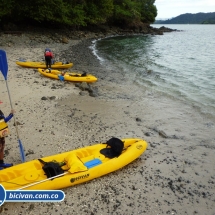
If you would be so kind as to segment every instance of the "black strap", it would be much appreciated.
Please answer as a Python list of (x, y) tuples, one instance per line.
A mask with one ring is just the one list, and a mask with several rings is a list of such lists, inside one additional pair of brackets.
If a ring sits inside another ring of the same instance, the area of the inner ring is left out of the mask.
[(38, 159), (41, 163), (45, 165), (47, 162), (43, 161), (42, 159)]

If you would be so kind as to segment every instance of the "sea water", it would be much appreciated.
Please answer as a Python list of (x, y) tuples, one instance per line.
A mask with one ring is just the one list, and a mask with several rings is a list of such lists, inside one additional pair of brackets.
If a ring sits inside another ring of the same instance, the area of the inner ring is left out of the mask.
[[(173, 99), (182, 100), (187, 103), (196, 108), (203, 113), (215, 116), (215, 25), (164, 25), (165, 27), (179, 30), (172, 32), (164, 33), (164, 35), (144, 35), (120, 36), (110, 37), (96, 41), (92, 47), (94, 53), (102, 63), (112, 67), (117, 67), (119, 71), (123, 71), (126, 77), (130, 79), (135, 83), (145, 87), (150, 90), (155, 91), (163, 95), (172, 97)], [(163, 25), (151, 25), (155, 28), (159, 28)]]

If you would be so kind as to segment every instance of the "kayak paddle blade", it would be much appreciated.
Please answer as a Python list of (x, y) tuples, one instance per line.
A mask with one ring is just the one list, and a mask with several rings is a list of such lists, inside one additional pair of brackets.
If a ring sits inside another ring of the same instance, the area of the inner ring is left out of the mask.
[(0, 68), (1, 72), (3, 75), (5, 80), (7, 80), (8, 66), (6, 52), (4, 50), (0, 50)]
[(22, 163), (23, 162), (25, 162), (26, 161), (25, 156), (23, 145), (22, 146), (21, 140), (18, 140), (19, 144), (20, 154)]

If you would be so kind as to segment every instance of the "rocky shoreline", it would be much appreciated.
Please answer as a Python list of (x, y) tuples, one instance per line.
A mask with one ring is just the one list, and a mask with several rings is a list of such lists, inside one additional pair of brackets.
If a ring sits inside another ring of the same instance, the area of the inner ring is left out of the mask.
[(28, 36), (31, 44), (32, 45), (39, 43), (45, 43), (48, 41), (51, 43), (65, 43), (65, 44), (69, 43), (69, 40), (90, 39), (94, 39), (103, 38), (108, 36), (121, 35), (145, 34), (154, 35), (162, 35), (166, 32), (179, 31), (176, 29), (171, 29), (164, 26), (159, 28), (155, 28), (149, 25), (144, 25), (140, 28), (133, 29), (122, 29), (118, 27), (98, 26), (88, 28), (84, 30), (76, 30), (63, 28), (61, 29), (42, 28), (30, 26), (26, 27), (19, 26), (15, 26), (11, 24), (6, 26), (0, 31), (0, 35), (3, 40), (0, 45), (4, 45), (5, 43), (10, 46), (11, 45), (10, 41), (5, 41), (2, 36), (4, 35), (6, 36), (11, 35), (20, 37), (24, 35)]
[[(214, 215), (215, 188), (214, 161), (214, 123), (190, 109), (186, 104), (182, 104), (178, 101), (174, 102), (170, 99), (132, 84), (120, 71), (111, 70), (101, 65), (89, 48), (92, 40), (107, 37), (108, 33), (91, 33), (79, 31), (75, 33), (42, 33), (1, 34), (0, 47), (6, 50), (8, 58), (9, 70), (8, 80), (13, 101), (15, 105), (17, 119), (20, 123), (19, 130), (21, 139), (25, 148), (27, 160), (36, 159), (91, 144), (106, 141), (113, 136), (120, 138), (137, 137), (145, 139), (148, 143), (148, 149), (141, 157), (124, 168), (118, 171), (84, 184), (64, 189), (66, 197), (63, 202), (55, 203), (26, 202), (22, 203), (4, 203), (0, 210), (3, 215), (18, 214), (69, 214), (96, 215), (117, 214), (122, 215), (145, 214), (149, 215), (160, 214), (184, 215), (189, 214)], [(57, 59), (75, 62), (72, 69), (90, 72), (98, 77), (98, 81), (85, 90), (87, 86), (53, 80), (40, 76), (36, 70), (19, 67), (14, 62), (21, 57), (34, 61), (43, 60), (43, 47), (52, 47)], [(6, 140), (6, 160), (16, 164), (20, 163), (16, 136), (12, 135)], [(5, 113), (10, 107), (6, 90), (4, 86), (4, 81), (1, 77), (0, 82), (1, 88), (0, 93), (2, 102), (1, 107)], [(15, 128), (10, 122), (11, 133), (15, 134)]]

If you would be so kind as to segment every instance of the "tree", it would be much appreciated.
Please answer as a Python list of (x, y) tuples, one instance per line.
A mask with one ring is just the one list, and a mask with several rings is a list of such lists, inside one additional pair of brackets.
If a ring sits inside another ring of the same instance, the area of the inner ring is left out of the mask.
[(156, 15), (157, 17), (157, 9), (155, 5), (154, 6), (155, 0), (140, 0), (140, 4), (141, 12), (140, 10), (141, 16), (141, 21), (144, 23), (153, 23), (155, 20)]
[(112, 18), (112, 21), (118, 24), (126, 25), (130, 22), (134, 20), (136, 20), (140, 19), (141, 15), (139, 11), (137, 2), (136, 1), (128, 0), (114, 0), (114, 10)]
[(96, 24), (105, 23), (110, 16), (112, 15), (113, 11), (113, 0), (98, 0), (100, 1), (94, 0), (86, 0), (85, 2), (84, 9), (86, 13), (86, 17), (87, 23), (92, 24)]
[(4, 1), (6, 0), (0, 0), (0, 9), (1, 7), (0, 14), (0, 20), (1, 22), (2, 18), (10, 16), (14, 7), (14, 1), (16, 0), (10, 0)]
[(105, 24), (109, 23), (127, 26), (132, 23), (144, 22), (149, 23), (153, 23), (157, 14), (157, 8), (153, 5), (155, 1), (153, 0), (84, 0), (54, 0), (50, 1), (44, 0), (36, 0), (32, 1), (26, 0), (0, 0), (0, 22), (15, 22), (13, 23), (29, 22), (55, 24), (59, 24), (78, 27), (81, 26), (86, 26), (90, 24), (98, 25), (99, 24)]

